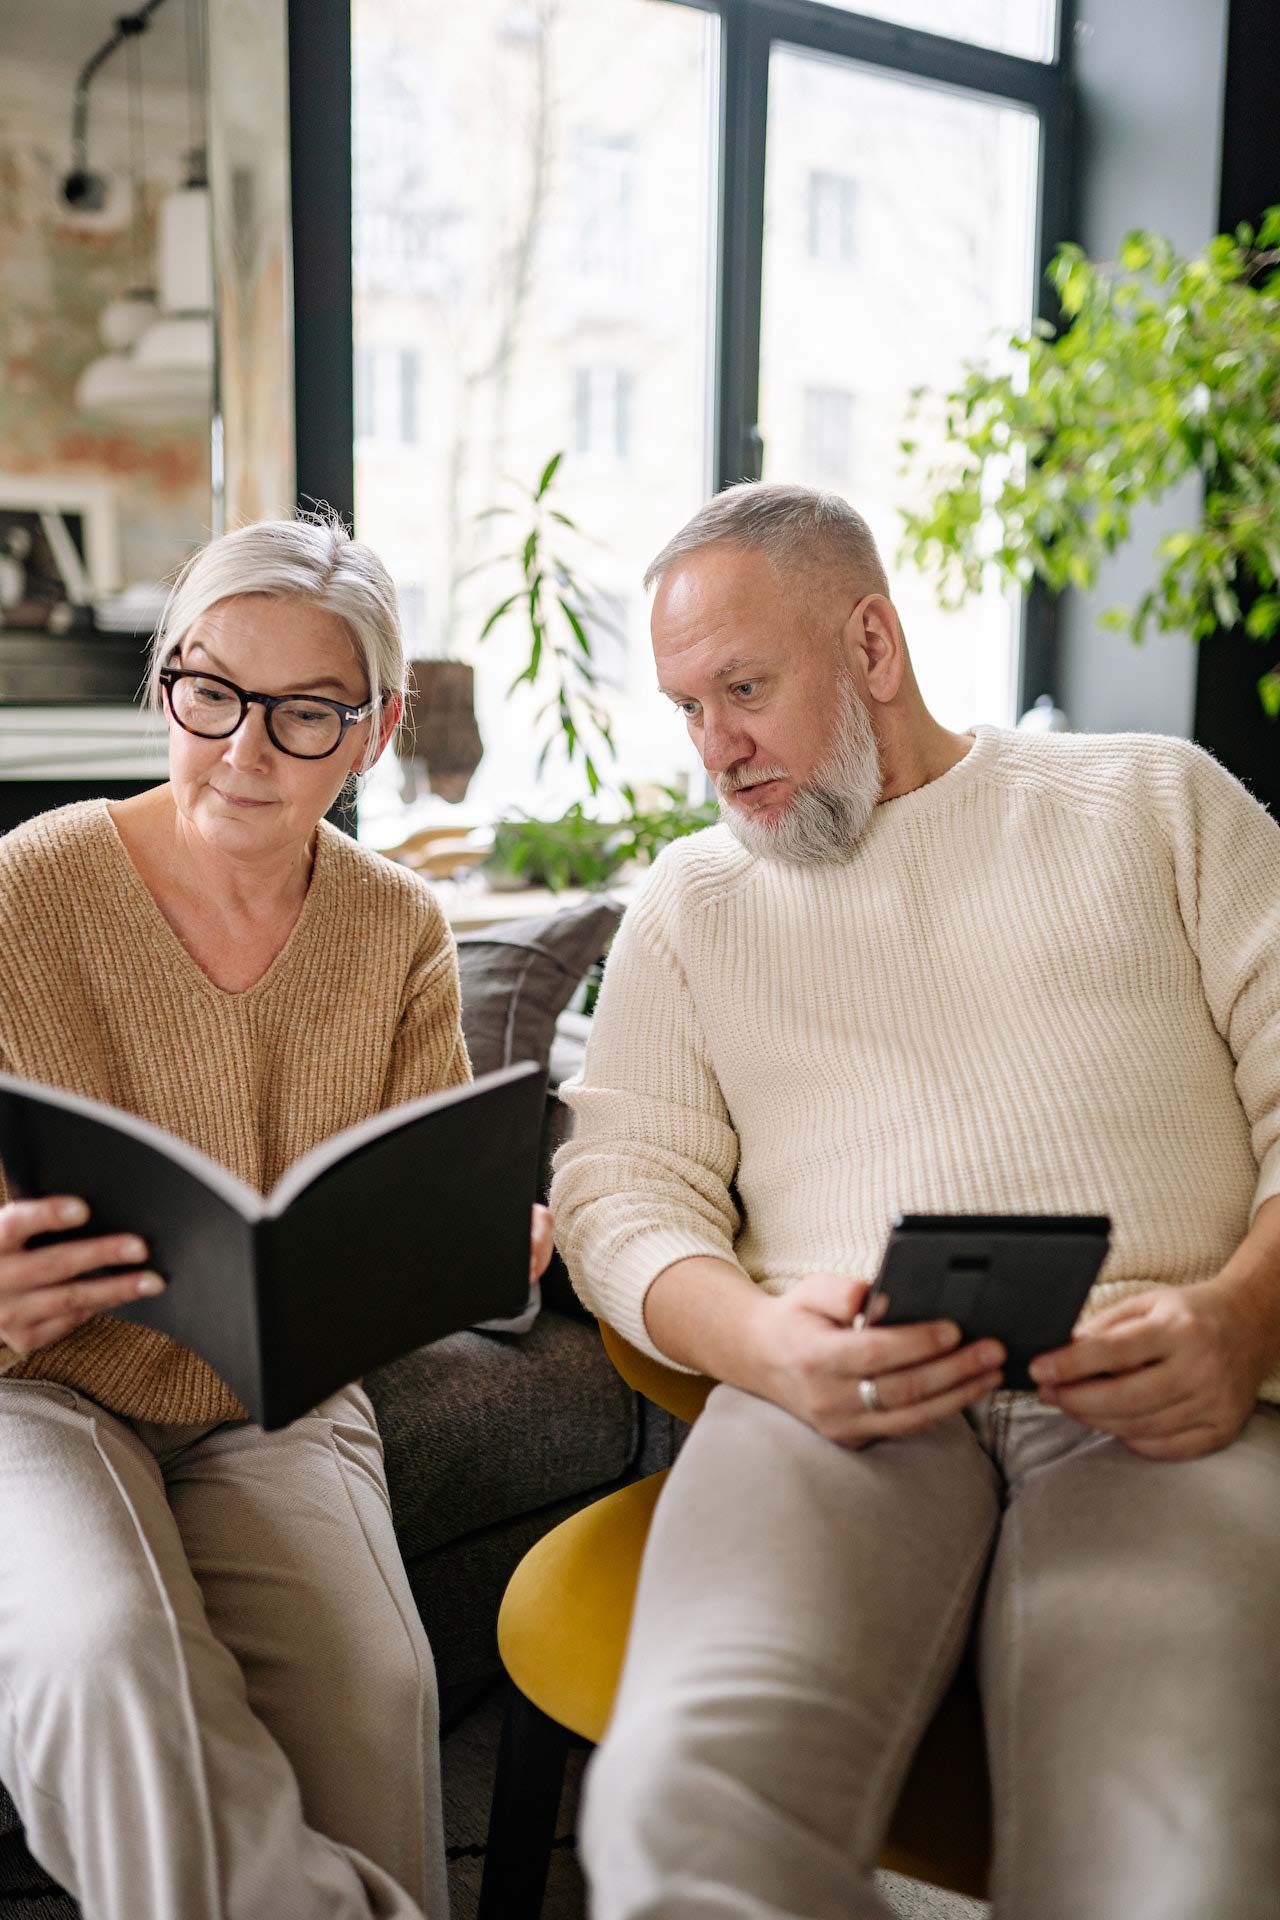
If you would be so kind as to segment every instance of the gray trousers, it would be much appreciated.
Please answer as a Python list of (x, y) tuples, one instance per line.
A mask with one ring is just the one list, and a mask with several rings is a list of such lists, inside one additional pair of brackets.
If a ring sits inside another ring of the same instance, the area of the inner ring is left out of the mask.
[(122, 1422), (71, 1390), (39, 1381), (0, 1381), (0, 1771), (21, 1815), (32, 1854), (79, 1902), (87, 1920), (371, 1920), (445, 1920), (434, 1669), (392, 1529), (376, 1422), (364, 1391), (350, 1388), (286, 1429), (269, 1434), (247, 1423), (195, 1430)]
[(587, 1775), (582, 1846), (596, 1920), (864, 1920), (887, 1912), (872, 1883), (875, 1863), (908, 1761), (972, 1634), (976, 1639), (998, 1829), (992, 1900), (999, 1920), (1270, 1920), (1280, 1915), (1280, 1414), (1262, 1408), (1231, 1448), (1188, 1464), (1149, 1463), (1028, 1396), (1000, 1394), (923, 1435), (845, 1452), (772, 1404), (721, 1385), (690, 1435), (654, 1517), (615, 1717)]

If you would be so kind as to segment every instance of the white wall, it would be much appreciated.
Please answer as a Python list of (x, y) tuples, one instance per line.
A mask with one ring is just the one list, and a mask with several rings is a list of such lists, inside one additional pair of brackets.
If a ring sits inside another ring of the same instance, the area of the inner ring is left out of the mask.
[[(1181, 249), (1197, 251), (1217, 228), (1228, 0), (1080, 0), (1075, 55), (1081, 108), (1078, 133), (1079, 239), (1093, 257), (1112, 259), (1123, 233), (1138, 225), (1162, 231)], [(1158, 538), (1199, 511), (1195, 486), (1142, 512), (1132, 542), (1107, 565), (1095, 593), (1069, 595), (1061, 611), (1059, 697), (1074, 727), (1087, 730), (1143, 730), (1190, 735), (1194, 705), (1195, 649), (1177, 635), (1158, 636), (1139, 647), (1096, 626), (1096, 616), (1106, 605), (1134, 603), (1152, 582), (1152, 552)]]

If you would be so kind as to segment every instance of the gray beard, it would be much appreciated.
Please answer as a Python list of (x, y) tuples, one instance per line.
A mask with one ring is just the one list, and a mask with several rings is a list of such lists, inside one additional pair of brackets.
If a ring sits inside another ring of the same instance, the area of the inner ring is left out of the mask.
[(836, 738), (827, 758), (804, 785), (798, 788), (784, 813), (772, 824), (751, 817), (730, 803), (722, 789), (718, 793), (721, 818), (748, 851), (757, 857), (799, 865), (839, 863), (849, 858), (871, 822), (881, 794), (882, 780), (877, 744), (868, 712), (851, 681), (841, 676)]

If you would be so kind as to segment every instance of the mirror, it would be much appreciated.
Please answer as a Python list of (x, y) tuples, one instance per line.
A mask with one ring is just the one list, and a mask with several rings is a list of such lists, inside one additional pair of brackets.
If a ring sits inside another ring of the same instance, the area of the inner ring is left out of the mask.
[(221, 528), (294, 505), (286, 0), (153, 0), (136, 11), (146, 30), (119, 38), (111, 0), (6, 0), (0, 39), (0, 255), (5, 261), (0, 320), (0, 702), (132, 701), (139, 679), (139, 658), (173, 574), (194, 548)]

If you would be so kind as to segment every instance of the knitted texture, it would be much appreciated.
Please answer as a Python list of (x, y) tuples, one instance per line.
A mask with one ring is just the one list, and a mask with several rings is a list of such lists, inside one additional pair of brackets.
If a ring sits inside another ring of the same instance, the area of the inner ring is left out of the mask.
[[(126, 852), (103, 801), (89, 801), (37, 817), (0, 840), (0, 1068), (121, 1107), (188, 1141), (262, 1192), (270, 1190), (293, 1161), (328, 1136), (394, 1104), (468, 1080), (453, 939), (435, 898), (420, 880), (322, 823), (304, 908), (283, 950), (253, 988), (235, 994), (216, 987), (177, 939)], [(0, 1347), (0, 1368), (10, 1376), (47, 1379), (72, 1386), (125, 1417), (182, 1425), (243, 1417), (244, 1409), (222, 1380), (195, 1354), (153, 1330), (102, 1315), (24, 1360)]]
[[(689, 1254), (725, 1257), (774, 1295), (816, 1271), (873, 1277), (897, 1212), (1079, 1212), (1112, 1216), (1113, 1246), (1087, 1310), (1155, 1283), (1186, 1284), (1217, 1273), (1245, 1235), (1253, 1209), (1280, 1190), (1280, 828), (1223, 768), (1187, 742), (1147, 736), (1035, 736), (980, 727), (968, 755), (939, 779), (882, 805), (847, 863), (803, 868), (751, 857), (723, 826), (671, 845), (626, 917), (609, 960), (581, 1078), (561, 1090), (576, 1118), (552, 1186), (559, 1245), (583, 1301), (636, 1345), (662, 1359), (645, 1332), (643, 1297), (658, 1272)], [(1280, 1401), (1280, 1374), (1263, 1391)]]

